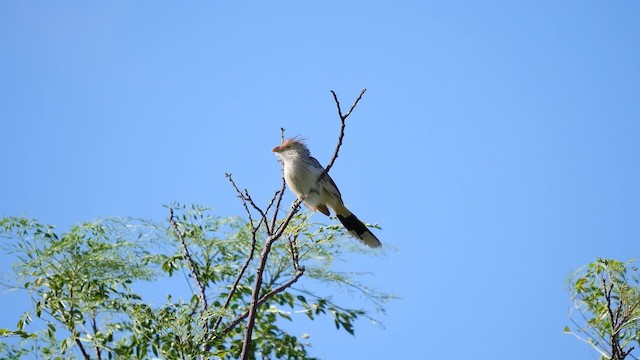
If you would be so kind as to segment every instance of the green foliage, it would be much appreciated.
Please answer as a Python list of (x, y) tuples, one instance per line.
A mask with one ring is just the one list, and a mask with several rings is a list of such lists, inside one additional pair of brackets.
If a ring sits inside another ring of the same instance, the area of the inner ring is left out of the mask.
[(577, 311), (578, 316), (569, 314), (574, 325), (574, 331), (567, 326), (564, 330), (589, 344), (600, 353), (602, 359), (621, 360), (630, 355), (632, 351), (640, 345), (640, 288), (637, 267), (632, 265), (634, 259), (626, 263), (609, 259), (599, 259), (571, 275), (569, 282), (569, 289), (574, 305), (573, 311)]
[[(258, 232), (254, 238), (250, 224), (237, 218), (217, 218), (207, 209), (198, 206), (186, 207), (177, 205), (175, 221), (180, 238), (169, 225), (133, 219), (112, 219), (81, 224), (64, 233), (56, 232), (54, 228), (28, 219), (9, 217), (0, 220), (0, 235), (11, 240), (10, 251), (16, 254), (18, 261), (14, 267), (17, 288), (27, 290), (34, 306), (17, 321), (16, 329), (0, 329), (0, 337), (17, 339), (20, 343), (0, 343), (0, 359), (34, 355), (44, 359), (84, 358), (89, 359), (207, 358), (236, 359), (242, 348), (244, 317), (249, 306), (258, 258), (249, 253), (259, 254), (264, 244), (264, 234)], [(362, 274), (335, 272), (332, 267), (345, 251), (343, 243), (338, 244), (335, 239), (344, 235), (339, 228), (310, 223), (306, 214), (297, 214), (281, 240), (274, 244), (265, 270), (262, 294), (271, 294), (259, 308), (252, 344), (253, 358), (272, 359), (309, 359), (307, 338), (289, 334), (283, 325), (301, 315), (313, 319), (322, 315), (331, 316), (337, 328), (353, 334), (356, 320), (370, 317), (368, 309), (339, 306), (332, 297), (319, 295), (319, 289), (354, 290), (370, 301), (376, 311), (384, 311), (383, 304), (393, 297), (371, 289), (356, 281)], [(166, 303), (157, 306), (134, 289), (151, 284), (165, 291)], [(297, 254), (301, 266), (305, 267), (305, 279), (313, 290), (298, 285), (276, 292), (298, 273), (292, 254)], [(189, 294), (175, 293), (174, 286), (187, 280), (192, 290)], [(205, 288), (206, 307), (196, 283), (195, 277)]]

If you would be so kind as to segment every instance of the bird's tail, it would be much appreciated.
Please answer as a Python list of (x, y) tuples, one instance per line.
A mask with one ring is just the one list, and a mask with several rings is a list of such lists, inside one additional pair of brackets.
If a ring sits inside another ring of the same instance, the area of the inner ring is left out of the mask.
[(373, 248), (380, 247), (381, 243), (373, 233), (352, 213), (343, 205), (339, 204), (334, 210), (338, 219), (350, 234), (368, 246)]

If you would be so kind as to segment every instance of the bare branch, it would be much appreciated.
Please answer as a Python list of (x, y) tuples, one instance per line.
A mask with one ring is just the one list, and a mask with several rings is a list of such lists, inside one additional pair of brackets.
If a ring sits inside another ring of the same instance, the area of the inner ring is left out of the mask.
[(274, 232), (272, 235), (273, 238), (277, 240), (284, 232), (284, 231), (288, 225), (299, 209), (302, 202), (298, 199), (296, 199), (293, 203), (291, 207), (291, 209), (288, 215), (284, 220), (278, 227)]
[[(99, 331), (97, 327), (96, 316), (95, 310), (91, 315), (90, 318), (91, 327), (93, 331), (94, 336), (96, 336), (97, 335)], [(102, 354), (101, 349), (98, 343), (94, 343), (95, 353), (96, 351), (96, 356), (98, 360), (102, 360)]]
[(82, 343), (78, 337), (74, 333), (74, 339), (82, 354), (85, 359), (89, 360), (90, 358), (89, 354), (86, 351)]
[[(226, 176), (236, 191), (243, 204), (248, 217), (251, 228), (252, 238), (251, 248), (244, 263), (231, 286), (225, 302), (222, 307), (223, 310), (228, 307), (241, 279), (246, 271), (255, 253), (256, 244), (258, 231), (261, 224), (266, 221), (265, 213), (260, 210), (251, 198), (247, 190), (246, 189), (244, 194), (237, 186), (233, 180), (231, 174), (227, 172)], [(251, 212), (248, 207), (247, 202), (249, 202), (261, 214), (261, 218), (258, 224), (254, 224)], [(224, 316), (220, 315), (216, 320), (213, 327), (214, 332), (218, 328)], [(265, 225), (268, 232), (269, 230), (268, 225)], [(270, 205), (273, 204), (274, 200), (272, 199)]]
[(233, 180), (232, 177), (231, 173), (225, 173), (225, 175), (235, 190), (238, 196), (241, 200), (246, 213), (247, 213), (248, 218), (251, 225), (253, 228), (253, 221), (251, 212), (248, 207), (246, 200), (242, 192), (237, 186)]
[(279, 191), (275, 191), (273, 198), (272, 198), (264, 212), (265, 214), (265, 215), (269, 213), (269, 211), (276, 201), (276, 200), (281, 192), (281, 191), (277, 190)]
[[(256, 306), (261, 306), (268, 300), (277, 294), (283, 291), (295, 283), (304, 273), (304, 267), (301, 267), (291, 279), (277, 288), (273, 290), (259, 299)], [(249, 309), (241, 315), (228, 325), (221, 333), (225, 334), (232, 330), (240, 323), (249, 316)]]
[[(290, 213), (285, 220), (272, 235), (268, 235), (262, 252), (260, 257), (260, 261), (256, 271), (256, 275), (254, 285), (252, 291), (252, 299), (249, 307), (247, 325), (244, 338), (241, 359), (246, 360), (250, 359), (250, 348), (253, 329), (255, 325), (255, 321), (257, 310), (261, 303), (259, 297), (262, 287), (263, 275), (272, 246), (281, 236), (300, 206), (300, 201), (296, 200), (292, 206)], [(295, 282), (304, 273), (303, 269), (299, 269), (291, 284)], [(278, 292), (283, 290), (290, 285), (280, 287)]]
[[(286, 186), (286, 182), (284, 176), (284, 168), (282, 168), (281, 185), (281, 186), (280, 190), (276, 192), (278, 194), (275, 208), (271, 223), (271, 228), (274, 229), (276, 224), (278, 215), (280, 210), (280, 206), (284, 193)], [(285, 128), (281, 128), (281, 141), (284, 142), (285, 137)]]
[[(254, 227), (252, 224), (252, 242), (250, 251), (245, 261), (231, 287), (224, 304), (221, 309), (226, 310), (229, 305), (234, 294), (237, 289), (239, 283), (254, 256), (256, 244), (257, 236), (257, 232), (260, 226), (260, 222)], [(215, 332), (219, 326), (223, 318), (223, 315), (221, 315), (217, 318), (212, 330)], [(259, 221), (262, 222), (262, 220)]]
[(280, 207), (284, 193), (286, 186), (286, 182), (284, 176), (284, 172), (282, 175), (281, 188), (277, 192), (278, 194), (276, 204), (275, 206), (271, 224), (271, 228), (274, 229), (276, 224), (278, 215), (280, 210)]
[(251, 212), (248, 207), (247, 202), (257, 211), (259, 212), (262, 218), (260, 222), (265, 224), (265, 228), (267, 232), (267, 234), (271, 234), (271, 229), (268, 225), (266, 215), (253, 201), (246, 188), (243, 193), (235, 183), (230, 173), (226, 173), (225, 175), (229, 181), (232, 185), (241, 200), (247, 214), (252, 227), (253, 227), (253, 221), (252, 217)]
[[(260, 292), (262, 287), (263, 275), (272, 245), (280, 238), (299, 209), (301, 204), (299, 199), (295, 200), (291, 207), (290, 212), (280, 225), (276, 229), (277, 217), (286, 184), (283, 175), (282, 187), (279, 193), (272, 200), (269, 207), (273, 204), (275, 199), (276, 206), (274, 211), (274, 215), (272, 219), (271, 226), (267, 223), (266, 212), (263, 212), (252, 200), (247, 190), (244, 193), (240, 192), (233, 182), (232, 183), (243, 200), (243, 202), (248, 212), (247, 201), (260, 213), (267, 229), (267, 237), (265, 241), (265, 245), (260, 256), (260, 261), (256, 270), (256, 275), (254, 284), (252, 290), (252, 296), (249, 308), (246, 312), (225, 328), (224, 334), (232, 329), (246, 317), (247, 321), (241, 356), (242, 360), (248, 360), (250, 357), (250, 349), (252, 338), (252, 334), (258, 307), (265, 301), (279, 292), (283, 291), (297, 281), (304, 273), (304, 267), (299, 267), (297, 256), (297, 252), (294, 241), (290, 239), (290, 244), (292, 251), (292, 257), (296, 271), (296, 275), (286, 283), (260, 298)], [(343, 115), (339, 101), (335, 92), (331, 91), (335, 100), (341, 122), (341, 126), (337, 144), (330, 162), (318, 178), (318, 181), (326, 175), (336, 161), (343, 141), (347, 118), (355, 108), (358, 103), (366, 91), (364, 88), (347, 113)], [(281, 137), (284, 142), (284, 128), (281, 128)]]
[(296, 283), (299, 278), (304, 275), (305, 269), (304, 267), (300, 267), (296, 272), (295, 276), (280, 286), (266, 294), (259, 299), (258, 304), (262, 304), (277, 294), (285, 290), (290, 287), (295, 283)]
[(335, 101), (338, 108), (339, 115), (341, 119), (345, 120), (349, 116), (356, 106), (366, 91), (366, 88), (363, 88), (363, 89), (347, 113), (348, 114), (342, 115), (341, 109), (337, 96), (334, 91), (331, 91), (333, 95)]
[(360, 94), (351, 107), (347, 114), (343, 115), (339, 101), (336, 94), (333, 90), (331, 92), (334, 98), (338, 111), (341, 123), (341, 126), (337, 144), (332, 157), (330, 161), (318, 179), (322, 179), (329, 171), (332, 167), (336, 160), (338, 156), (340, 148), (341, 148), (344, 136), (344, 132), (346, 125), (346, 120), (347, 118), (355, 108), (358, 103), (366, 91), (364, 87)]
[(299, 264), (299, 254), (297, 240), (299, 233), (300, 232), (288, 237), (290, 247), (290, 251), (292, 259), (292, 262), (294, 270), (298, 271), (300, 267)]
[(252, 293), (252, 297), (248, 311), (248, 317), (246, 330), (242, 348), (241, 358), (244, 360), (249, 360), (250, 356), (250, 347), (252, 339), (252, 334), (255, 323), (255, 319), (257, 311), (259, 296), (260, 291), (262, 287), (262, 277), (272, 245), (274, 241), (272, 237), (268, 237), (260, 257), (260, 261), (256, 271), (256, 275)]
[(257, 206), (251, 197), (247, 189), (245, 189), (244, 192), (244, 197), (261, 216), (261, 222), (265, 225), (265, 229), (268, 235), (272, 234), (271, 233), (271, 229), (269, 226), (266, 214), (261, 208)]
[(629, 356), (631, 351), (633, 351), (635, 347), (633, 346), (631, 346), (627, 351), (623, 351), (621, 354), (621, 359), (623, 359), (627, 356)]

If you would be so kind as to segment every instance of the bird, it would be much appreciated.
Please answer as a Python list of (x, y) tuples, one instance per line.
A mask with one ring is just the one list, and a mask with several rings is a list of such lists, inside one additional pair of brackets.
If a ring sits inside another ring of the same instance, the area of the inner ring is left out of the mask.
[(311, 155), (307, 146), (301, 138), (291, 138), (282, 141), (280, 145), (274, 147), (272, 151), (276, 154), (282, 164), (285, 182), (288, 188), (312, 211), (318, 211), (329, 217), (331, 208), (348, 233), (366, 245), (373, 248), (381, 247), (381, 243), (375, 235), (344, 205), (340, 191), (331, 177), (327, 174), (320, 179), (318, 178), (324, 173), (324, 167)]

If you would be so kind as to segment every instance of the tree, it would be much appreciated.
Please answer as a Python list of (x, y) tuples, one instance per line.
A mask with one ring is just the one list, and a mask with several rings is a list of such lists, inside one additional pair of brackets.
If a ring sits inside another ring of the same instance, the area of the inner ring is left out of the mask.
[[(311, 222), (309, 213), (298, 213), (300, 202), (296, 200), (288, 212), (280, 211), (285, 182), (263, 209), (257, 205), (246, 190), (240, 190), (230, 176), (226, 174), (246, 210), (246, 218), (217, 218), (207, 207), (170, 205), (168, 223), (137, 219), (112, 219), (83, 223), (64, 232), (30, 219), (7, 217), (0, 220), (0, 235), (11, 240), (11, 250), (19, 259), (14, 268), (16, 282), (12, 287), (28, 291), (34, 307), (18, 319), (16, 329), (0, 329), (0, 337), (21, 339), (20, 343), (5, 341), (0, 348), (0, 356), (11, 359), (30, 354), (49, 359), (74, 358), (79, 354), (85, 359), (147, 359), (153, 356), (165, 359), (236, 359), (309, 358), (307, 337), (291, 335), (284, 327), (285, 322), (304, 316), (312, 320), (324, 315), (331, 316), (337, 328), (353, 334), (355, 320), (362, 318), (372, 319), (371, 311), (384, 312), (384, 303), (394, 297), (366, 286), (359, 281), (366, 274), (338, 272), (332, 269), (333, 262), (351, 252), (371, 252), (338, 240), (347, 236), (342, 227)], [(339, 304), (324, 293), (328, 289), (358, 292), (374, 309), (353, 308)], [(165, 304), (158, 306), (135, 289), (148, 283), (168, 284)], [(335, 152), (327, 171), (337, 158), (344, 134), (345, 122), (365, 90), (345, 116), (333, 92), (342, 125)], [(180, 273), (190, 286), (186, 299), (170, 289), (180, 283)], [(297, 283), (304, 276), (304, 287)]]
[[(601, 359), (624, 360), (627, 356), (636, 359), (632, 352), (638, 345), (640, 341), (640, 291), (637, 267), (632, 265), (634, 260), (624, 263), (615, 260), (599, 258), (594, 262), (575, 272), (569, 279), (569, 289), (574, 306), (570, 314), (570, 318), (573, 324), (574, 330), (565, 326), (565, 332), (573, 335), (590, 345), (601, 354)], [(573, 311), (577, 312), (578, 316), (573, 315)]]

